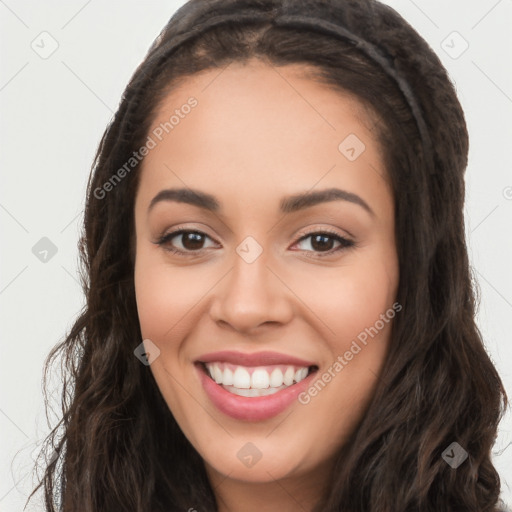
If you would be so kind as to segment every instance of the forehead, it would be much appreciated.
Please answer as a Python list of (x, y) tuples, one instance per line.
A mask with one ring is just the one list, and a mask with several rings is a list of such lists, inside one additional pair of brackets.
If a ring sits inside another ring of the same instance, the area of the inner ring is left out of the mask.
[[(313, 80), (309, 68), (299, 65), (276, 67), (253, 60), (247, 63), (232, 63), (222, 69), (211, 69), (181, 80), (160, 105), (149, 134), (155, 139), (156, 145), (143, 160), (140, 188), (142, 193), (150, 188), (152, 193), (170, 184), (197, 188), (234, 190), (240, 201), (245, 201), (246, 195), (268, 197), (277, 188), (284, 193), (310, 189), (320, 182), (323, 187), (343, 185), (361, 190), (386, 187), (386, 175), (371, 119), (364, 107), (354, 96)], [(190, 103), (190, 97), (196, 101), (193, 108), (183, 108)], [(169, 121), (174, 116), (171, 129)]]

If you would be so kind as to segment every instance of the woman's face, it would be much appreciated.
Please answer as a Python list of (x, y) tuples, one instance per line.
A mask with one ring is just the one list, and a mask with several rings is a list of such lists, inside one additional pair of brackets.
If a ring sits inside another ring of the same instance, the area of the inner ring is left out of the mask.
[(379, 148), (364, 111), (357, 101), (305, 77), (301, 66), (271, 67), (254, 60), (244, 66), (237, 63), (190, 77), (170, 93), (152, 126), (135, 205), (136, 239), (135, 285), (139, 319), (147, 350), (159, 354), (149, 367), (166, 402), (187, 438), (203, 458), (210, 476), (263, 483), (296, 476), (323, 480), (334, 455), (357, 426), (374, 391), (389, 342), (392, 319), (401, 306), (393, 307), (399, 278), (394, 233), (394, 206)]

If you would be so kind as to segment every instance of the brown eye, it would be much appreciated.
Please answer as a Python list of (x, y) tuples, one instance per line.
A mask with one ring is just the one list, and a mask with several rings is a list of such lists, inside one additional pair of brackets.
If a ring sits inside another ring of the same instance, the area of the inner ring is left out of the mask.
[(332, 237), (321, 234), (311, 235), (311, 245), (314, 250), (323, 251), (330, 250), (335, 242), (335, 241)]
[(196, 250), (201, 249), (204, 242), (203, 238), (203, 234), (196, 232), (183, 232), (182, 234), (176, 236), (181, 236), (181, 242), (185, 249), (190, 250)]
[[(307, 240), (310, 240), (309, 244), (304, 244), (307, 246), (301, 250), (312, 252), (316, 255), (313, 257), (320, 257), (327, 256), (347, 248), (354, 246), (356, 243), (335, 233), (327, 232), (315, 232), (302, 237), (298, 242), (300, 244)], [(337, 242), (339, 247), (332, 247)]]
[(188, 255), (188, 253), (199, 253), (205, 248), (204, 245), (206, 238), (211, 240), (209, 236), (199, 231), (185, 230), (177, 230), (161, 237), (156, 243), (156, 244), (164, 247), (164, 249), (170, 252)]

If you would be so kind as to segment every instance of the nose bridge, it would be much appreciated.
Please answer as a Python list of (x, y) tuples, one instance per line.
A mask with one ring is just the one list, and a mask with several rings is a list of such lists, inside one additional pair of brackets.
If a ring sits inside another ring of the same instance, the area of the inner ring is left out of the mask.
[(271, 265), (270, 252), (258, 244), (255, 239), (248, 237), (236, 248), (236, 253), (233, 258), (233, 265), (231, 271), (217, 291), (212, 311), (212, 315), (216, 321), (224, 321), (237, 330), (250, 330), (265, 322), (285, 322), (291, 309), (287, 304), (286, 289), (275, 275), (266, 265)]

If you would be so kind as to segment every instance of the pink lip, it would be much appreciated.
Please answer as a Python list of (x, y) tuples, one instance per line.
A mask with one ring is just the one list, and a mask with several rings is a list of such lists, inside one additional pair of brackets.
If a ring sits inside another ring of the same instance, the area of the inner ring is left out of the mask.
[[(301, 381), (271, 395), (259, 397), (245, 397), (236, 395), (225, 390), (222, 386), (218, 384), (206, 374), (200, 363), (196, 363), (195, 366), (204, 389), (206, 393), (215, 406), (223, 413), (235, 419), (249, 421), (262, 421), (276, 416), (282, 412), (292, 404), (300, 393), (306, 390), (317, 372), (313, 372)], [(298, 366), (311, 366), (301, 362)], [(285, 361), (289, 362), (296, 359), (291, 358)], [(220, 360), (216, 358), (214, 360)]]
[(275, 352), (267, 351), (252, 353), (245, 353), (233, 351), (219, 351), (202, 355), (198, 359), (199, 362), (225, 362), (237, 365), (246, 366), (257, 366), (278, 365), (280, 364), (307, 367), (315, 365), (314, 362), (304, 360), (291, 356)]

